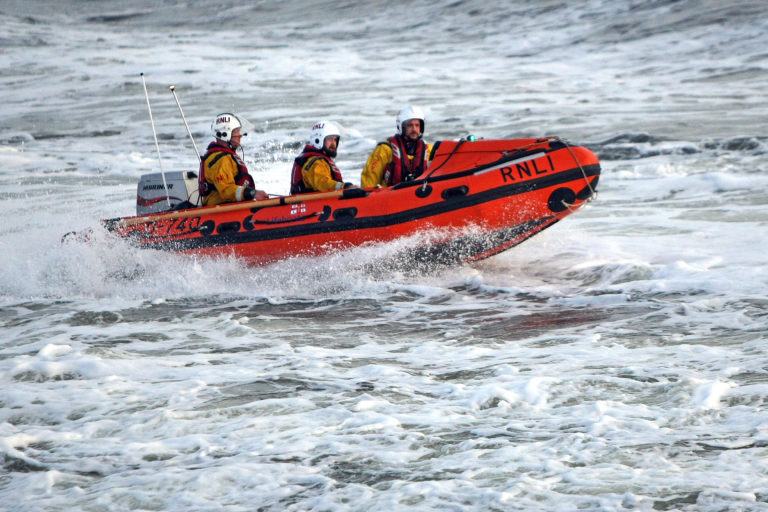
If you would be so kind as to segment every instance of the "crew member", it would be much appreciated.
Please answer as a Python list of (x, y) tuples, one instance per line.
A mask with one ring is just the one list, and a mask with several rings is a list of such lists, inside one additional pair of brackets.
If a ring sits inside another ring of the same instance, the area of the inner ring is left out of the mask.
[(370, 155), (361, 174), (361, 186), (365, 188), (379, 186), (383, 187), (392, 186), (402, 182), (413, 180), (423, 173), (427, 167), (431, 146), (422, 140), (425, 127), (425, 117), (423, 112), (419, 107), (407, 106), (398, 112), (396, 119), (397, 134), (378, 144)]
[(340, 129), (334, 122), (324, 120), (316, 122), (311, 131), (309, 143), (303, 148), (302, 152), (294, 161), (291, 178), (291, 195), (311, 192), (330, 191), (352, 187), (352, 183), (345, 183), (339, 170), (334, 161), (340, 140)]
[(199, 190), (205, 207), (223, 203), (257, 199), (261, 200), (269, 198), (264, 191), (255, 189), (254, 181), (248, 172), (246, 165), (236, 152), (237, 148), (241, 148), (241, 139), (248, 134), (242, 132), (243, 124), (237, 115), (230, 113), (223, 113), (216, 116), (212, 124), (212, 132), (215, 140), (209, 144), (207, 151), (201, 159), (199, 178)]

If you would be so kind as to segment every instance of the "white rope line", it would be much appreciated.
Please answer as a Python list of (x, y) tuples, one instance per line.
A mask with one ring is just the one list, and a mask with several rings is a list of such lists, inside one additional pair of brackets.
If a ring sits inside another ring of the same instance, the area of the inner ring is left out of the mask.
[[(584, 200), (585, 203), (589, 203), (595, 198), (597, 194), (591, 185), (584, 169), (567, 141), (556, 136), (554, 137), (550, 137), (549, 140), (555, 140), (563, 143), (573, 158), (575, 162), (581, 171), (588, 189), (590, 192), (590, 196)], [(561, 200), (562, 204), (572, 212), (576, 211), (572, 209), (573, 204), (568, 204), (565, 200)]]

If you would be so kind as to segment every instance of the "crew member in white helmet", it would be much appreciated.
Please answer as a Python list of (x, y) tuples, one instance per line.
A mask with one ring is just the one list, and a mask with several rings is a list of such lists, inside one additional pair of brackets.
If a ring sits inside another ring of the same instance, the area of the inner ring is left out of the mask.
[(236, 202), (255, 199), (260, 200), (267, 199), (268, 195), (264, 191), (255, 189), (254, 180), (248, 172), (246, 165), (236, 152), (237, 148), (241, 147), (241, 139), (248, 134), (243, 132), (243, 121), (233, 113), (222, 113), (217, 115), (212, 124), (212, 133), (215, 140), (209, 144), (207, 151), (201, 159), (199, 178), (199, 190), (205, 207), (230, 202)]
[(378, 144), (370, 155), (361, 174), (361, 186), (365, 188), (379, 186), (383, 187), (392, 186), (405, 181), (413, 180), (424, 172), (428, 163), (432, 145), (425, 143), (422, 139), (425, 126), (425, 117), (423, 112), (419, 107), (407, 106), (399, 111), (396, 118), (396, 134), (385, 141)]
[(342, 176), (334, 161), (340, 140), (340, 129), (334, 122), (325, 120), (316, 122), (311, 130), (309, 143), (303, 148), (302, 152), (294, 161), (291, 177), (291, 195), (312, 192), (337, 190), (352, 187), (352, 183), (344, 183)]

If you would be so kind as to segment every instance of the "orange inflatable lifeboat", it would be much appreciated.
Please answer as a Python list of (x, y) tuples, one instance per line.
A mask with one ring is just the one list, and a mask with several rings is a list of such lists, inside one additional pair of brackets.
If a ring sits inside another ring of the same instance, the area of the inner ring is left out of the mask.
[(427, 242), (415, 252), (415, 257), (441, 263), (483, 259), (514, 246), (576, 211), (594, 196), (600, 173), (599, 160), (585, 147), (571, 146), (557, 137), (537, 139), (440, 141), (435, 144), (428, 168), (417, 180), (382, 189), (351, 189), (186, 209), (102, 221), (109, 230), (132, 241), (139, 247), (213, 256), (236, 255), (253, 264), (262, 264), (296, 256), (313, 256), (366, 244), (380, 243), (428, 232)]

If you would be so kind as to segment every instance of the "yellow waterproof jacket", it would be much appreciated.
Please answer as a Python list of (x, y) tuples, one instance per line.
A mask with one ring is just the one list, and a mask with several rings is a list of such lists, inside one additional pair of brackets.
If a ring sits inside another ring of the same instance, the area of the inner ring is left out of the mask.
[(302, 177), (304, 184), (309, 190), (321, 192), (338, 190), (344, 187), (344, 182), (333, 178), (331, 166), (324, 158), (310, 158), (303, 166), (301, 170)]
[(245, 189), (248, 184), (238, 185), (236, 181), (241, 169), (234, 158), (219, 151), (211, 152), (204, 156), (203, 163), (205, 181), (212, 186), (212, 191), (203, 198), (203, 206), (210, 206), (230, 202), (242, 201), (244, 198), (243, 194)]
[[(374, 187), (378, 185), (382, 187), (387, 187), (388, 185), (386, 181), (385, 172), (387, 168), (393, 161), (393, 153), (392, 148), (389, 143), (384, 142), (378, 144), (369, 157), (361, 173), (361, 186), (364, 188)], [(426, 152), (428, 156), (431, 152), (431, 144), (427, 143)], [(414, 155), (407, 155), (408, 158), (412, 160)]]

